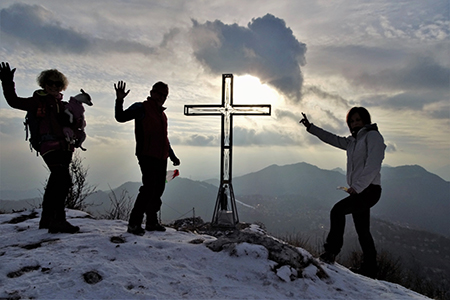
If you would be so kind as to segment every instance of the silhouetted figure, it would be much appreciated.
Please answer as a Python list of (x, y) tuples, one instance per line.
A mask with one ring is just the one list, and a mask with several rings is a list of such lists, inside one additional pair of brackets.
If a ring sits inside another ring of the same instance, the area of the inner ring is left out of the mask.
[[(131, 120), (135, 120), (135, 126), (136, 154), (142, 174), (142, 186), (141, 186), (133, 208), (131, 212), (127, 231), (133, 234), (142, 235), (147, 231), (165, 231), (166, 229), (158, 221), (157, 214), (162, 204), (161, 197), (165, 188), (167, 161), (169, 157), (175, 166), (180, 164), (179, 160), (176, 156), (171, 148), (168, 137), (167, 120), (163, 105), (165, 102), (169, 92), (167, 84), (160, 82), (155, 83), (150, 92), (150, 96), (144, 102), (136, 102), (127, 109), (123, 110), (124, 99), (131, 90), (125, 92), (126, 82), (120, 81), (114, 85), (116, 92), (115, 119), (119, 122), (126, 122)], [(145, 231), (141, 226), (143, 221), (144, 213), (146, 216), (146, 222)]]
[(371, 124), (371, 118), (369, 113), (364, 107), (354, 107), (348, 112), (346, 120), (352, 136), (344, 137), (338, 136), (322, 129), (309, 122), (305, 114), (300, 122), (306, 127), (308, 132), (316, 136), (324, 142), (336, 147), (347, 151), (347, 179), (349, 196), (335, 204), (330, 213), (330, 230), (324, 245), (325, 251), (319, 258), (326, 263), (334, 263), (336, 257), (342, 248), (346, 214), (352, 214), (355, 226), (363, 253), (363, 263), (360, 268), (353, 271), (369, 277), (375, 278), (377, 274), (376, 250), (370, 230), (370, 209), (379, 201), (381, 194), (381, 187), (380, 172), (386, 146), (383, 137), (379, 132), (376, 124)]
[(36, 120), (36, 126), (33, 147), (40, 153), (50, 172), (47, 184), (43, 198), (41, 219), (39, 225), (39, 229), (47, 229), (51, 233), (74, 233), (79, 231), (79, 227), (72, 225), (66, 221), (65, 208), (65, 201), (72, 183), (69, 168), (75, 146), (67, 141), (63, 132), (63, 127), (70, 126), (69, 117), (64, 112), (66, 102), (61, 101), (64, 96), (60, 93), (67, 88), (68, 80), (62, 73), (55, 69), (46, 70), (41, 72), (37, 79), (38, 84), (42, 89), (34, 92), (32, 97), (26, 98), (18, 97), (15, 90), (14, 75), (16, 69), (11, 69), (8, 63), (2, 62), (0, 66), (0, 76), (6, 101), (13, 108), (28, 111)]

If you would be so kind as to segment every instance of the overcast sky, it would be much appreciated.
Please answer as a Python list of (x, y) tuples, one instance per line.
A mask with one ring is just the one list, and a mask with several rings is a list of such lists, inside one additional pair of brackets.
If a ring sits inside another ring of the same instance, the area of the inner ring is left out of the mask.
[[(340, 135), (348, 135), (344, 117), (352, 106), (364, 106), (371, 112), (373, 122), (377, 123), (388, 147), (384, 164), (392, 166), (418, 164), (450, 181), (450, 100), (449, 1), (426, 1), (418, 0), (398, 1), (246, 0), (210, 1), (196, 0), (62, 1), (56, 0), (16, 1), (2, 0), (0, 4), (0, 61), (6, 61), (17, 70), (15, 74), (16, 90), (19, 96), (28, 97), (37, 89), (36, 77), (43, 69), (56, 68), (65, 74), (70, 82), (63, 98), (67, 100), (82, 88), (93, 97), (94, 106), (86, 108), (87, 128), (86, 153), (77, 150), (89, 168), (88, 181), (102, 189), (114, 188), (127, 181), (140, 181), (140, 173), (134, 153), (133, 121), (121, 125), (114, 120), (115, 81), (124, 80), (131, 91), (125, 100), (125, 108), (135, 102), (145, 100), (152, 85), (160, 80), (169, 84), (170, 94), (166, 103), (169, 122), (169, 139), (180, 161), (180, 176), (198, 180), (219, 177), (220, 157), (220, 117), (183, 116), (184, 104), (218, 104), (221, 100), (221, 78), (224, 73), (235, 74), (234, 104), (272, 104), (272, 116), (234, 117), (234, 136), (233, 171), (235, 176), (253, 172), (273, 164), (284, 165), (303, 161), (325, 169), (345, 168), (346, 152), (324, 144), (308, 134), (298, 122), (303, 111), (317, 125)], [(29, 151), (23, 125), (24, 112), (11, 109), (1, 95), (0, 100), (0, 182), (2, 190), (42, 188), (47, 176), (42, 159)]]

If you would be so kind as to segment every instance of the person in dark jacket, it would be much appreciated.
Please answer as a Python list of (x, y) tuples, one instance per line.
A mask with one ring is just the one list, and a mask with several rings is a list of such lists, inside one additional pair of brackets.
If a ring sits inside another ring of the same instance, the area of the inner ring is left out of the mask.
[(348, 137), (341, 137), (326, 131), (309, 122), (305, 114), (300, 122), (306, 127), (308, 132), (316, 136), (322, 141), (347, 152), (347, 182), (349, 186), (346, 190), (349, 196), (335, 204), (330, 213), (330, 230), (324, 246), (325, 251), (319, 258), (326, 263), (334, 263), (336, 257), (339, 253), (343, 245), (343, 239), (345, 224), (345, 218), (346, 214), (352, 214), (355, 226), (363, 253), (363, 262), (360, 268), (352, 270), (368, 277), (376, 278), (377, 273), (376, 248), (370, 230), (370, 209), (379, 201), (381, 194), (381, 177), (380, 172), (386, 146), (376, 124), (371, 124), (371, 118), (369, 113), (364, 107), (354, 107), (347, 113), (347, 124), (352, 135)]
[(32, 112), (35, 117), (39, 119), (37, 142), (36, 147), (50, 171), (50, 175), (47, 184), (43, 198), (41, 219), (39, 225), (39, 229), (47, 229), (51, 233), (74, 233), (79, 231), (79, 227), (71, 225), (66, 219), (65, 210), (65, 201), (72, 183), (69, 168), (71, 162), (74, 149), (73, 145), (67, 142), (63, 133), (63, 127), (70, 125), (68, 115), (64, 113), (65, 102), (62, 101), (63, 95), (60, 93), (67, 88), (68, 82), (67, 78), (62, 73), (55, 69), (46, 70), (41, 72), (37, 79), (38, 84), (42, 89), (34, 92), (32, 97), (26, 98), (18, 97), (15, 90), (14, 75), (16, 69), (11, 69), (8, 63), (2, 62), (0, 65), (0, 77), (2, 84), (4, 96), (8, 104), (13, 108), (25, 111)]
[[(176, 156), (170, 145), (168, 137), (167, 120), (163, 105), (167, 98), (169, 90), (167, 84), (160, 82), (155, 83), (150, 92), (150, 96), (144, 101), (135, 103), (125, 110), (123, 108), (124, 99), (131, 90), (125, 91), (126, 87), (126, 82), (120, 81), (114, 85), (116, 91), (115, 118), (118, 122), (126, 122), (134, 119), (135, 125), (136, 154), (142, 174), (142, 184), (130, 215), (127, 231), (133, 234), (142, 235), (147, 231), (165, 231), (166, 229), (158, 221), (157, 214), (162, 204), (161, 197), (165, 188), (167, 161), (169, 157), (175, 166), (179, 165), (180, 161)], [(145, 231), (141, 226), (143, 222), (144, 214), (146, 215), (146, 222)]]

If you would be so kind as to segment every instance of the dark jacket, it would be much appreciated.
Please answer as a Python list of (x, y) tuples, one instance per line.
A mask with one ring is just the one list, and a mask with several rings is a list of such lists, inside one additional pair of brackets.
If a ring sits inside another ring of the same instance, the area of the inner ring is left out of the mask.
[(49, 152), (55, 150), (63, 150), (74, 151), (74, 147), (66, 142), (62, 127), (70, 125), (68, 115), (64, 113), (64, 109), (66, 102), (62, 101), (63, 94), (56, 98), (48, 94), (43, 90), (37, 90), (34, 92), (32, 97), (24, 98), (18, 97), (15, 90), (15, 86), (14, 82), (7, 83), (3, 82), (2, 85), (5, 98), (8, 104), (13, 108), (33, 113), (39, 120), (39, 132), (41, 143), (39, 149), (40, 154), (44, 155)]
[(149, 156), (164, 160), (168, 158), (173, 152), (170, 147), (168, 136), (167, 116), (164, 112), (165, 108), (157, 105), (158, 104), (149, 97), (143, 102), (137, 102), (133, 104), (127, 109), (123, 111), (123, 101), (116, 100), (115, 113), (115, 119), (119, 122), (125, 122), (135, 119), (135, 124), (136, 156)]

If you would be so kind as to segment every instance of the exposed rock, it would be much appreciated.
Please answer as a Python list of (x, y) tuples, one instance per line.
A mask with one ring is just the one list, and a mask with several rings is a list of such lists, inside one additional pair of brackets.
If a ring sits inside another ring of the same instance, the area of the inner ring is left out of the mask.
[(114, 236), (110, 238), (110, 240), (112, 243), (121, 244), (126, 242), (125, 238), (121, 236)]
[(17, 224), (23, 222), (27, 220), (36, 218), (38, 217), (38, 213), (34, 211), (33, 211), (29, 214), (24, 214), (14, 218), (7, 222), (5, 223), (13, 224)]
[(83, 277), (86, 283), (91, 284), (95, 284), (103, 280), (102, 276), (95, 271), (90, 271), (83, 274)]
[(24, 245), (20, 246), (21, 248), (29, 250), (35, 249), (41, 247), (43, 243), (49, 243), (59, 241), (59, 239), (58, 238), (55, 238), (51, 239), (44, 239), (38, 242)]
[(20, 269), (20, 270), (8, 273), (7, 276), (9, 278), (16, 278), (21, 276), (26, 273), (34, 271), (39, 269), (41, 267), (38, 265), (34, 266), (27, 266)]
[(169, 225), (179, 231), (195, 232), (205, 224), (201, 217), (197, 217), (193, 218), (188, 218), (176, 220), (171, 224)]
[[(308, 253), (300, 250), (293, 246), (267, 235), (263, 225), (257, 224), (238, 223), (235, 227), (226, 227), (214, 226), (210, 223), (204, 223), (200, 217), (195, 218), (189, 218), (177, 220), (169, 226), (178, 230), (210, 235), (218, 239), (205, 244), (208, 248), (216, 252), (223, 251), (228, 251), (232, 256), (237, 254), (236, 246), (243, 243), (246, 243), (263, 246), (268, 252), (268, 258), (277, 264), (274, 271), (283, 281), (290, 281), (299, 278), (316, 276), (321, 279), (325, 279), (329, 277), (318, 261)], [(191, 241), (191, 243), (199, 243), (204, 241), (200, 239)]]
[[(207, 243), (208, 248), (216, 252), (224, 250), (228, 251), (232, 254), (237, 244), (246, 243), (260, 245), (264, 247), (268, 250), (268, 258), (277, 263), (277, 265), (274, 271), (276, 272), (280, 269), (280, 276), (283, 280), (294, 277), (298, 278), (303, 277), (309, 277), (311, 273), (310, 268), (306, 274), (302, 272), (310, 266), (316, 269), (315, 275), (321, 279), (326, 279), (328, 276), (325, 271), (316, 260), (311, 255), (307, 256), (300, 252), (297, 248), (286, 243), (278, 240), (265, 234), (263, 230), (259, 228), (252, 228), (248, 225), (247, 229), (241, 230), (236, 229), (220, 236), (216, 236), (217, 240)], [(286, 274), (289, 269), (289, 273), (287, 276)], [(283, 267), (288, 266), (289, 268)]]

